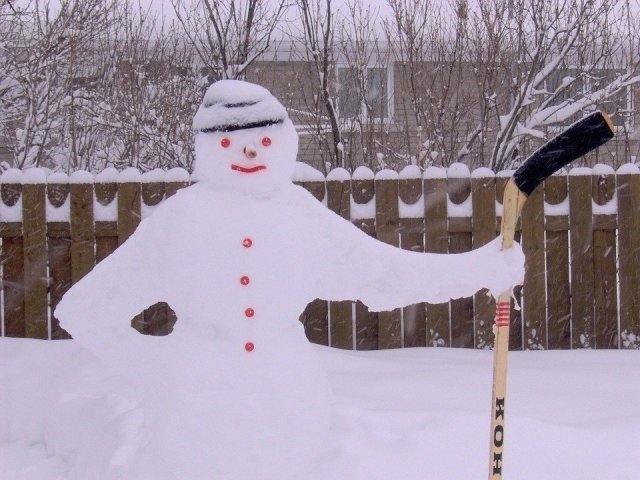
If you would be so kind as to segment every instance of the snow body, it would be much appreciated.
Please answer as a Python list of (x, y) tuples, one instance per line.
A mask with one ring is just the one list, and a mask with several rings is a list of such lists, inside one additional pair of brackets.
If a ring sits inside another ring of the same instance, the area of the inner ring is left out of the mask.
[[(305, 306), (317, 297), (329, 300), (361, 300), (373, 310), (386, 310), (423, 301), (437, 302), (472, 294), (484, 286), (497, 295), (523, 277), (521, 249), (500, 253), (497, 240), (474, 252), (456, 255), (422, 254), (404, 251), (376, 241), (324, 207), (305, 190), (291, 183), (297, 149), (297, 135), (288, 117), (266, 126), (207, 132), (208, 108), (219, 108), (220, 99), (229, 97), (227, 90), (243, 92), (245, 100), (228, 103), (228, 108), (248, 108), (258, 115), (250, 123), (261, 123), (259, 102), (272, 99), (265, 89), (229, 80), (212, 85), (193, 123), (201, 129), (195, 138), (197, 184), (177, 193), (158, 207), (119, 248), (65, 295), (55, 314), (76, 340), (138, 383), (143, 392), (154, 433), (153, 447), (165, 458), (167, 478), (216, 478), (216, 472), (231, 472), (230, 478), (269, 478), (264, 472), (279, 471), (283, 480), (311, 467), (323, 450), (329, 429), (330, 394), (326, 377), (298, 319)], [(159, 301), (167, 302), (179, 318), (172, 334), (165, 337), (145, 337), (130, 327), (132, 317)], [(211, 411), (225, 412), (214, 426), (201, 421)], [(269, 115), (279, 112), (270, 102)], [(193, 448), (179, 448), (187, 441)], [(233, 120), (243, 117), (234, 110)]]

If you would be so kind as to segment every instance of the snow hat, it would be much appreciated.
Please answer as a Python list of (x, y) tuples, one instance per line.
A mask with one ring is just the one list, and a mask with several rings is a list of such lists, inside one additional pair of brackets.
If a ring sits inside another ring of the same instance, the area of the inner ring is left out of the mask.
[(197, 132), (229, 132), (242, 129), (258, 128), (281, 123), (288, 118), (287, 112), (280, 102), (266, 89), (258, 85), (238, 80), (220, 80), (212, 84), (206, 92), (202, 103), (195, 115), (193, 121), (193, 129)]

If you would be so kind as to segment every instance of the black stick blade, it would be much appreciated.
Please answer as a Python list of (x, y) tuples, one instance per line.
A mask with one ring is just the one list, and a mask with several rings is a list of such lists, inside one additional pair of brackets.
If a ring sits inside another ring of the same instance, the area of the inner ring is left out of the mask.
[(517, 169), (513, 176), (514, 181), (519, 189), (528, 196), (534, 191), (537, 186), (554, 173), (569, 163), (605, 143), (614, 136), (615, 128), (609, 116), (603, 112), (595, 112), (575, 123), (562, 133), (552, 139), (537, 150)]

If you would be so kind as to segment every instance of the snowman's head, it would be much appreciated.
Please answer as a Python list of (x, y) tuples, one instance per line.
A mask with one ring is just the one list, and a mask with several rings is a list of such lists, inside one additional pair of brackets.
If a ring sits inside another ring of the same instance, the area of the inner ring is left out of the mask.
[(213, 188), (262, 195), (274, 193), (290, 182), (295, 165), (298, 146), (298, 137), (284, 107), (264, 87), (237, 80), (222, 80), (212, 84), (208, 89), (193, 121), (195, 136), (195, 166), (194, 175), (199, 182)]

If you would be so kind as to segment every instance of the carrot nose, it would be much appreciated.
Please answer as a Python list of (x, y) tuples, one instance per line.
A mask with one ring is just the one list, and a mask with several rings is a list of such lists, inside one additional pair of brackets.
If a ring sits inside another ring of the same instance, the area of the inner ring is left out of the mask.
[(245, 146), (243, 150), (243, 152), (248, 159), (254, 159), (257, 155), (257, 151), (254, 145), (252, 144), (248, 144), (250, 145)]

